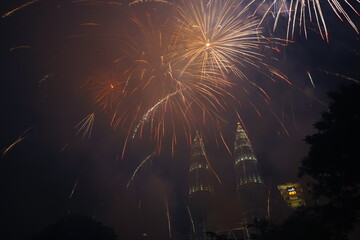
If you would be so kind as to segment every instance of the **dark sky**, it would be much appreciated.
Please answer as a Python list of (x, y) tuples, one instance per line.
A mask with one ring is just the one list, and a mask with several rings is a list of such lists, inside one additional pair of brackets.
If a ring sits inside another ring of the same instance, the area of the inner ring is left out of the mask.
[[(187, 179), (187, 166), (190, 155), (189, 145), (180, 140), (172, 157), (169, 142), (164, 142), (162, 152), (152, 158), (152, 165), (144, 167), (127, 189), (126, 185), (137, 165), (153, 152), (154, 144), (148, 138), (136, 139), (128, 144), (124, 159), (120, 159), (124, 141), (123, 131), (112, 129), (109, 125), (111, 116), (94, 105), (88, 92), (80, 87), (92, 76), (105, 73), (111, 69), (119, 49), (112, 36), (121, 36), (122, 30), (128, 28), (130, 12), (137, 14), (143, 13), (145, 8), (158, 8), (159, 14), (172, 14), (165, 11), (166, 7), (156, 4), (147, 4), (130, 8), (100, 3), (90, 5), (67, 1), (47, 1), (43, 0), (25, 7), (9, 16), (0, 19), (1, 43), (1, 83), (0, 90), (1, 102), (0, 147), (2, 151), (0, 162), (1, 215), (3, 220), (0, 229), (2, 239), (29, 239), (32, 234), (41, 230), (66, 213), (78, 213), (90, 215), (114, 228), (122, 239), (139, 239), (144, 231), (157, 239), (167, 239), (168, 235), (165, 201), (169, 204), (173, 237), (182, 236), (187, 233), (189, 225), (186, 209)], [(274, 192), (277, 184), (298, 180), (296, 174), (301, 158), (307, 155), (307, 147), (303, 141), (304, 137), (313, 132), (312, 125), (326, 108), (327, 99), (326, 92), (351, 81), (327, 72), (335, 73), (355, 79), (360, 79), (360, 38), (347, 22), (341, 23), (328, 8), (324, 7), (324, 13), (327, 17), (330, 39), (329, 44), (320, 38), (314, 25), (309, 24), (309, 36), (307, 40), (301, 35), (296, 34), (293, 44), (281, 49), (276, 67), (288, 77), (292, 84), (274, 84), (262, 75), (249, 70), (249, 76), (261, 82), (273, 101), (269, 106), (259, 101), (260, 118), (251, 106), (244, 104), (241, 108), (241, 115), (260, 162), (267, 185)], [(230, 192), (233, 182), (233, 161), (223, 145), (216, 147), (212, 126), (203, 129), (204, 140), (209, 157), (222, 182), (223, 194), (221, 201), (234, 201)], [(82, 139), (75, 126), (87, 115), (96, 112), (91, 138)], [(226, 141), (232, 149), (237, 119), (235, 115), (225, 113), (227, 121), (221, 130)], [(7, 13), (25, 2), (17, 0), (0, 2), (0, 14)], [(8, 151), (4, 150), (18, 139), (22, 139)], [(99, 23), (101, 26), (85, 26), (81, 23)], [(306, 71), (311, 73), (315, 87), (311, 83)], [(287, 131), (288, 136), (277, 119), (281, 119)], [(356, 21), (360, 27), (359, 17), (352, 15)], [(280, 29), (273, 36), (282, 33)], [(71, 194), (75, 184), (75, 192)]]

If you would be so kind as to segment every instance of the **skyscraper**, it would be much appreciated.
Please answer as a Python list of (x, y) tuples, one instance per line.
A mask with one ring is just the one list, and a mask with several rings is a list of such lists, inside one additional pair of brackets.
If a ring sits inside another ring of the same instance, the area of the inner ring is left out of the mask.
[(211, 206), (214, 190), (214, 180), (208, 162), (207, 156), (205, 150), (204, 144), (199, 132), (196, 132), (196, 135), (193, 141), (191, 151), (190, 165), (189, 170), (189, 198), (190, 214), (192, 218), (193, 226), (193, 230), (191, 234), (191, 240), (202, 240), (206, 239), (207, 223), (208, 219), (207, 215)]
[(260, 219), (266, 217), (266, 198), (264, 181), (260, 171), (260, 168), (251, 143), (245, 131), (239, 122), (237, 125), (234, 147), (235, 167), (234, 165), (236, 184), (236, 190), (239, 203), (239, 221), (240, 221), (246, 224), (253, 222), (254, 218)]
[(298, 183), (287, 183), (282, 185), (278, 185), (278, 189), (288, 206), (291, 210), (294, 210), (300, 207), (305, 206), (305, 203), (303, 191), (300, 184)]

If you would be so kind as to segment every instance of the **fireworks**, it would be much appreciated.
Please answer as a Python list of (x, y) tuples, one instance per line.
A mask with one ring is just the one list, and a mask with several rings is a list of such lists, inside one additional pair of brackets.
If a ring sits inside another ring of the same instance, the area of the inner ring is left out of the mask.
[(70, 194), (69, 199), (72, 199), (73, 196), (78, 184), (78, 180), (80, 179), (77, 178), (73, 186), (72, 190)]
[(117, 6), (121, 6), (122, 4), (121, 2), (113, 1), (94, 0), (74, 0), (71, 2), (81, 5), (88, 5), (93, 6), (102, 5)]
[(128, 4), (128, 6), (132, 6), (138, 4), (150, 2), (155, 2), (160, 3), (171, 4), (171, 3), (165, 0), (134, 0)]
[(14, 142), (4, 149), (2, 154), (3, 156), (4, 157), (8, 151), (12, 149), (15, 145), (23, 141), (25, 139), (22, 137), (18, 137), (20, 138), (17, 138)]
[[(184, 141), (190, 145), (196, 130), (203, 132), (209, 142), (214, 141), (232, 156), (231, 135), (226, 129), (238, 120), (247, 119), (248, 110), (266, 121), (268, 115), (288, 135), (286, 116), (284, 116), (290, 105), (273, 85), (278, 83), (291, 84), (285, 75), (273, 64), (282, 60), (280, 55), (298, 30), (307, 37), (309, 29), (318, 31), (324, 39), (328, 39), (330, 24), (326, 22), (331, 12), (324, 12), (323, 7), (331, 8), (337, 16), (358, 31), (352, 14), (358, 14), (356, 5), (346, 0), (330, 0), (326, 2), (318, 0), (267, 0), (257, 1), (213, 0), (191, 0), (175, 1), (153, 0), (137, 0), (125, 5), (118, 1), (86, 0), (52, 2), (23, 0), (24, 4), (2, 15), (4, 25), (14, 20), (12, 36), (21, 37), (19, 41), (10, 40), (4, 44), (5, 52), (11, 57), (5, 77), (12, 81), (11, 72), (17, 78), (35, 79), (35, 87), (40, 99), (43, 92), (49, 93), (45, 100), (39, 100), (28, 93), (34, 84), (21, 85), (22, 81), (14, 81), (9, 87), (15, 86), (18, 91), (10, 97), (10, 91), (6, 92), (6, 112), (18, 117), (16, 123), (21, 123), (29, 116), (37, 120), (46, 113), (46, 125), (41, 125), (41, 144), (36, 151), (45, 150), (38, 158), (44, 158), (53, 153), (45, 149), (53, 146), (54, 136), (68, 138), (68, 134), (62, 133), (75, 111), (84, 115), (70, 129), (77, 140), (91, 138), (96, 114), (98, 124), (107, 123), (117, 132), (109, 138), (107, 128), (99, 135), (100, 141), (80, 142), (80, 146), (91, 145), (92, 149), (77, 148), (70, 139), (55, 141), (64, 144), (61, 150), (62, 158), (73, 156), (77, 151), (86, 151), (86, 157), (103, 160), (123, 158), (133, 159), (140, 154), (139, 164), (132, 169), (127, 179), (117, 178), (115, 182), (129, 189), (140, 187), (147, 179), (136, 179), (155, 156), (168, 154), (166, 147), (173, 156), (177, 146), (181, 149), (176, 156), (187, 159)], [(294, 75), (301, 71), (306, 85), (310, 86), (304, 94), (310, 94), (321, 89), (319, 77), (315, 72), (316, 66), (308, 67), (304, 72), (300, 64), (285, 70)], [(174, 238), (176, 225), (171, 223), (172, 203), (173, 195), (159, 194), (164, 210), (160, 215), (167, 220), (167, 226), (163, 225), (170, 238)], [(26, 130), (22, 135), (4, 143), (2, 154), (4, 158), (21, 147), (27, 141)], [(76, 201), (84, 198), (76, 198), (80, 186), (79, 177), (75, 177), (65, 193), (67, 198)], [(21, 110), (24, 97), (32, 98), (30, 104), (53, 100), (62, 102)], [(44, 8), (44, 13), (33, 12), (27, 15), (33, 25), (17, 26), (20, 14), (28, 10), (35, 10)], [(324, 73), (358, 83), (356, 76), (351, 77), (344, 69), (343, 74), (323, 70)], [(216, 163), (212, 166), (206, 157), (209, 168), (221, 184), (221, 171), (217, 174)], [(277, 29), (284, 25), (285, 40), (271, 32)], [(282, 104), (282, 116), (273, 106), (273, 98)], [(192, 229), (195, 233), (195, 224), (190, 208), (186, 205)], [(173, 180), (176, 176), (168, 176), (172, 172), (161, 175), (161, 181)], [(49, 135), (46, 127), (62, 124)], [(126, 201), (116, 199), (117, 206), (127, 208)], [(146, 199), (140, 199), (138, 207), (146, 210)], [(273, 128), (271, 121), (257, 131)], [(81, 96), (71, 93), (81, 85)], [(34, 61), (26, 68), (22, 65), (28, 62), (31, 54)], [(41, 24), (52, 14), (50, 19), (53, 24)], [(103, 174), (102, 169), (94, 169), (106, 178), (113, 177)], [(111, 162), (129, 169), (121, 161)], [(270, 28), (267, 21), (271, 15), (273, 19)], [(61, 99), (63, 91), (70, 99)], [(78, 109), (67, 111), (70, 104)], [(295, 55), (290, 51), (285, 60)], [(41, 72), (36, 72), (36, 64), (39, 64)], [(74, 98), (79, 101), (73, 104), (69, 103)], [(36, 83), (43, 88), (36, 89)], [(14, 61), (16, 57), (24, 61)], [(60, 164), (70, 164), (62, 160)], [(155, 188), (150, 191), (155, 196)], [(258, 125), (255, 120), (251, 125)], [(78, 165), (71, 163), (71, 168)], [(209, 143), (210, 148), (216, 144)]]
[(190, 209), (186, 203), (186, 205), (187, 211), (190, 219), (193, 233), (195, 233), (195, 227), (192, 215)]
[(13, 51), (19, 49), (31, 49), (31, 47), (26, 45), (21, 45), (23, 46), (17, 46), (9, 49), (9, 51)]
[(53, 76), (50, 74), (46, 74), (45, 76), (38, 81), (38, 85), (40, 86), (41, 85)]
[(313, 87), (315, 88), (315, 86), (311, 73), (308, 71), (306, 72), (308, 76)]
[[(157, 9), (148, 9), (142, 14), (131, 15), (131, 25), (126, 32), (121, 34), (123, 38), (119, 39), (119, 55), (113, 61), (115, 68), (111, 76), (92, 78), (89, 82), (89, 88), (93, 93), (93, 99), (104, 111), (112, 113), (111, 127), (125, 131), (125, 136), (122, 158), (128, 141), (137, 137), (142, 138), (146, 133), (156, 144), (156, 152), (160, 153), (164, 136), (170, 136), (173, 153), (180, 133), (191, 143), (191, 135), (194, 130), (209, 124), (219, 126), (226, 121), (222, 116), (223, 112), (229, 111), (228, 100), (236, 102), (236, 97), (228, 90), (238, 86), (246, 92), (249, 87), (258, 89), (269, 98), (264, 90), (255, 81), (249, 80), (245, 72), (249, 68), (254, 68), (271, 78), (280, 78), (287, 81), (285, 76), (266, 63), (265, 49), (280, 50), (272, 45), (282, 43), (282, 39), (269, 39), (262, 36), (262, 30), (258, 28), (259, 20), (251, 14), (249, 6), (226, 0), (217, 0), (209, 2), (202, 1), (194, 2), (182, 2), (178, 5), (166, 5), (170, 11), (174, 12), (174, 16), (163, 16), (158, 14)], [(240, 80), (233, 81), (234, 76)]]
[[(277, 26), (278, 22), (285, 17), (288, 21), (287, 30), (287, 39), (292, 37), (297, 23), (306, 32), (306, 19), (316, 20), (321, 34), (326, 37), (327, 31), (325, 20), (319, 1), (301, 0), (288, 2), (284, 0), (242, 2), (227, 0), (216, 0), (202, 1), (133, 1), (123, 6), (135, 11), (129, 14), (129, 21), (120, 33), (103, 34), (103, 36), (115, 36), (117, 43), (115, 47), (117, 55), (112, 60), (111, 72), (91, 77), (84, 86), (90, 93), (94, 102), (106, 113), (111, 114), (110, 126), (121, 131), (124, 137), (122, 155), (123, 159), (127, 144), (131, 141), (148, 137), (156, 145), (156, 153), (160, 152), (165, 138), (170, 139), (172, 154), (180, 138), (185, 139), (191, 144), (191, 136), (196, 130), (213, 126), (219, 130), (221, 125), (228, 122), (223, 113), (236, 113), (241, 102), (239, 95), (248, 96), (254, 89), (267, 105), (272, 100), (261, 82), (248, 76), (249, 71), (256, 70), (275, 82), (279, 79), (289, 84), (287, 77), (269, 63), (271, 58), (277, 59), (271, 54), (279, 54), (290, 41), (274, 37), (264, 36), (264, 22), (267, 15), (272, 14), (274, 19), (273, 31)], [(95, 116), (92, 112), (76, 126), (78, 135), (82, 131), (82, 138), (90, 137)], [(121, 3), (106, 1), (73, 1), (73, 3), (84, 5), (113, 5), (119, 7)], [(334, 0), (329, 3), (351, 23), (350, 19), (341, 4), (336, 4)], [(261, 117), (261, 112), (256, 101), (241, 96), (242, 100), (247, 102)], [(82, 21), (79, 25), (100, 28), (105, 25), (96, 21)], [(215, 135), (231, 153), (222, 132), (218, 131)], [(91, 37), (87, 34), (73, 34), (66, 39)], [(270, 110), (286, 131), (284, 124), (271, 108)], [(42, 83), (52, 76), (48, 74), (38, 82)], [(20, 9), (36, 2), (33, 1), (23, 5)], [(349, 3), (350, 8), (357, 13), (354, 7)], [(23, 48), (28, 47), (24, 45), (12, 49)]]
[[(116, 41), (114, 47), (116, 54), (112, 60), (113, 64), (109, 73), (93, 75), (83, 86), (90, 94), (96, 105), (111, 117), (109, 125), (123, 134), (122, 159), (127, 145), (131, 141), (147, 137), (155, 144), (155, 153), (160, 153), (165, 138), (171, 143), (172, 153), (180, 137), (191, 143), (192, 135), (197, 129), (202, 130), (210, 125), (220, 130), (222, 124), (226, 124), (228, 120), (224, 115), (239, 114), (238, 108), (245, 100), (261, 118), (261, 110), (258, 106), (258, 102), (248, 97), (253, 92), (269, 106), (271, 98), (262, 84), (265, 78), (258, 80), (248, 73), (254, 70), (263, 74), (274, 82), (282, 81), (287, 84), (291, 84), (284, 75), (268, 61), (275, 58), (290, 41), (274, 37), (263, 36), (266, 30), (263, 24), (267, 15), (272, 14), (274, 18), (274, 31), (281, 19), (287, 19), (287, 40), (293, 36), (297, 24), (306, 32), (306, 20), (316, 20), (320, 34), (327, 38), (327, 30), (324, 16), (319, 0), (281, 0), (240, 2), (231, 0), (193, 1), (176, 1), (133, 1), (123, 7), (134, 11), (128, 16), (125, 28), (118, 32), (99, 34), (104, 37), (113, 37)], [(82, 134), (82, 139), (91, 135), (95, 114), (91, 113), (76, 125), (77, 134)], [(356, 9), (346, 1), (339, 3), (334, 0), (328, 2), (338, 15), (342, 15), (357, 30), (343, 6), (344, 2), (357, 14)], [(106, 1), (82, 1), (72, 3), (83, 5), (109, 5), (119, 7), (121, 3)], [(83, 26), (102, 28), (106, 25), (89, 19), (78, 23)], [(215, 135), (231, 154), (223, 134), (219, 131)], [(90, 34), (72, 34), (66, 39), (91, 37)], [(38, 1), (30, 1), (8, 13), (6, 16)], [(40, 80), (39, 84), (48, 80), (54, 74), (47, 74)], [(287, 132), (284, 124), (271, 108), (271, 112)], [(9, 49), (31, 48), (25, 45)], [(311, 74), (307, 72), (310, 81), (314, 85)]]
[(27, 129), (12, 143), (7, 147), (2, 150), (2, 155), (3, 157), (13, 148), (18, 144), (24, 141), (26, 138), (27, 133), (34, 127), (32, 125), (31, 127)]
[[(128, 32), (125, 39), (119, 40), (122, 44), (120, 55), (114, 62), (118, 72), (109, 81), (109, 77), (94, 78), (89, 81), (88, 88), (94, 92), (93, 96), (96, 103), (106, 111), (112, 111), (111, 126), (125, 131), (126, 137), (123, 154), (128, 140), (133, 139), (137, 136), (142, 137), (144, 133), (144, 129), (148, 128), (152, 138), (156, 143), (158, 152), (160, 152), (162, 140), (168, 130), (171, 136), (173, 149), (177, 141), (177, 132), (181, 132), (177, 126), (182, 126), (185, 135), (190, 136), (195, 124), (195, 112), (202, 112), (202, 119), (217, 120), (216, 112), (224, 108), (223, 104), (220, 100), (221, 96), (230, 95), (225, 89), (232, 85), (219, 71), (205, 72), (196, 67), (188, 66), (184, 69), (181, 62), (174, 60), (173, 50), (178, 46), (173, 43), (174, 36), (168, 24), (159, 24), (160, 20), (152, 18), (152, 13), (147, 12), (144, 19), (137, 17), (132, 17), (136, 32)], [(131, 37), (135, 35), (139, 37)]]
[(164, 194), (165, 196), (165, 201), (166, 213), (168, 224), (168, 229), (169, 237), (171, 240), (171, 224), (170, 215), (168, 203), (167, 197), (165, 192)]
[(10, 16), (16, 12), (28, 6), (40, 1), (41, 0), (32, 0), (34, 1), (30, 1), (23, 4), (18, 7), (17, 7), (14, 9), (2, 15), (2, 18), (5, 18)]
[(203, 1), (189, 2), (184, 2), (182, 7), (179, 7), (179, 16), (174, 27), (176, 30), (176, 44), (180, 44), (180, 49), (173, 53), (175, 62), (184, 62), (183, 71), (189, 67), (197, 64), (203, 72), (208, 73), (219, 71), (224, 74), (231, 72), (242, 78), (246, 78), (241, 68), (247, 65), (258, 66), (263, 56), (258, 52), (260, 41), (261, 29), (257, 28), (259, 20), (249, 14), (249, 5), (244, 5), (240, 3), (234, 4), (234, 1), (220, 1), (216, 0), (207, 3)]
[(353, 77), (337, 73), (327, 71), (323, 70), (320, 69), (320, 71), (324, 73), (329, 75), (333, 75), (340, 78), (351, 81), (357, 84), (359, 84), (360, 82), (360, 80)]
[(84, 88), (91, 92), (94, 102), (103, 109), (105, 110), (109, 109), (110, 110), (114, 108), (113, 104), (121, 99), (121, 93), (122, 95), (121, 87), (119, 81), (116, 81), (113, 76), (105, 75), (103, 76), (92, 76), (89, 80), (89, 81), (84, 84), (83, 88)]
[[(231, 155), (230, 149), (221, 130), (221, 126), (231, 121), (228, 116), (237, 112), (243, 113), (238, 109), (246, 103), (251, 106), (261, 118), (262, 114), (258, 100), (250, 99), (253, 92), (267, 105), (271, 105), (271, 97), (262, 81), (269, 79), (276, 83), (281, 82), (291, 84), (286, 77), (272, 63), (290, 41), (276, 37), (265, 36), (267, 30), (264, 23), (266, 16), (273, 14), (274, 20), (273, 31), (281, 19), (287, 19), (287, 39), (291, 38), (297, 25), (306, 32), (306, 19), (317, 20), (321, 35), (328, 36), (325, 20), (319, 1), (313, 0), (280, 0), (239, 2), (231, 0), (167, 1), (160, 0), (132, 1), (128, 4), (123, 5), (119, 2), (89, 0), (71, 1), (75, 5), (114, 6), (118, 9), (126, 9), (130, 14), (121, 18), (124, 23), (122, 29), (98, 34), (98, 36), (113, 40), (112, 64), (91, 76), (83, 86), (90, 94), (93, 101), (102, 111), (110, 116), (109, 125), (121, 133), (123, 147), (121, 156), (123, 159), (127, 144), (145, 138), (154, 142), (156, 154), (160, 153), (165, 141), (171, 144), (172, 154), (180, 139), (185, 139), (191, 145), (192, 134), (197, 130), (211, 129), (217, 139), (215, 141), (223, 144)], [(95, 113), (87, 115), (75, 128), (83, 139), (91, 136)], [(99, 19), (82, 19), (77, 24), (97, 33), (108, 26)], [(93, 37), (91, 32), (70, 33), (66, 39), (80, 38), (85, 39)], [(333, 0), (330, 4), (347, 19), (349, 15)], [(286, 132), (285, 125), (272, 109), (268, 110), (274, 115)], [(39, 85), (52, 77), (53, 73), (45, 76), (39, 81)], [(31, 1), (12, 11), (16, 11), (39, 1)], [(249, 73), (259, 72), (267, 77), (257, 78)], [(31, 48), (25, 45), (9, 49)], [(350, 8), (357, 13), (350, 3)], [(308, 77), (313, 81), (309, 72)]]
[(153, 152), (153, 153), (147, 156), (138, 166), (135, 170), (130, 179), (127, 185), (127, 187), (128, 189), (132, 181), (134, 181), (136, 175), (139, 170), (143, 167), (145, 163), (155, 155), (155, 152)]
[(82, 138), (83, 140), (87, 135), (89, 139), (90, 138), (94, 121), (95, 117), (95, 113), (92, 113), (88, 115), (78, 123), (75, 127), (76, 128), (78, 128), (76, 135), (83, 131)]
[[(274, 18), (273, 30), (276, 30), (280, 18), (284, 18), (287, 23), (287, 34), (286, 32), (287, 39), (294, 37), (294, 32), (297, 25), (301, 34), (302, 30), (307, 38), (307, 21), (312, 22), (316, 22), (317, 27), (322, 38), (329, 41), (329, 37), (328, 28), (326, 22), (327, 14), (325, 14), (326, 10), (323, 10), (323, 6), (321, 0), (270, 0), (269, 5), (266, 5), (264, 0), (259, 6), (256, 11), (262, 12), (260, 9), (263, 9), (263, 16), (261, 22), (264, 20), (267, 15), (271, 13)], [(346, 0), (329, 0), (328, 3), (330, 7), (337, 17), (343, 22), (346, 20), (357, 33), (359, 33), (358, 28), (350, 16), (350, 11), (360, 17), (359, 13), (351, 2)], [(349, 9), (349, 13), (346, 9)]]

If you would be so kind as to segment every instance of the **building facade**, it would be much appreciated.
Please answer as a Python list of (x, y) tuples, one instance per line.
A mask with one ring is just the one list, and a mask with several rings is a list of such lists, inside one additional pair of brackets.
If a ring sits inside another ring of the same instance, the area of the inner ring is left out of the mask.
[(265, 187), (259, 164), (256, 157), (253, 147), (245, 131), (238, 122), (237, 126), (234, 145), (234, 167), (236, 183), (236, 192), (239, 203), (238, 210), (241, 214), (239, 214), (239, 222), (243, 222), (244, 225), (251, 223), (253, 223), (254, 219), (261, 219), (266, 218), (266, 194)]
[(193, 141), (191, 149), (191, 154), (189, 170), (189, 190), (188, 194), (189, 200), (189, 214), (191, 218), (192, 226), (192, 230), (190, 236), (190, 240), (202, 240), (207, 239), (206, 232), (208, 229), (208, 214), (212, 204), (213, 196), (215, 190), (214, 187), (214, 177), (211, 172), (206, 153), (204, 144), (199, 132), (196, 132), (196, 135)]
[(300, 207), (305, 206), (305, 203), (303, 191), (300, 184), (298, 183), (287, 183), (282, 185), (278, 185), (278, 189), (283, 198), (287, 205), (292, 211), (295, 210)]

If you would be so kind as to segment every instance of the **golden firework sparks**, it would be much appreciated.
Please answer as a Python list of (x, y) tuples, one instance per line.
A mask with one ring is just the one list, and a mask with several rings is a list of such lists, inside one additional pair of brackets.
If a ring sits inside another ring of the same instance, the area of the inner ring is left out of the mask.
[(26, 134), (34, 127), (32, 126), (30, 127), (23, 132), (18, 138), (7, 147), (2, 150), (2, 155), (3, 157), (12, 149), (17, 145), (26, 139)]
[(247, 5), (227, 0), (215, 0), (210, 2), (203, 1), (189, 2), (184, 1), (182, 5), (178, 7), (179, 16), (173, 27), (176, 33), (174, 40), (176, 45), (181, 45), (173, 54), (174, 61), (184, 63), (183, 71), (194, 64), (198, 65), (202, 71), (207, 72), (220, 71), (223, 73), (233, 73), (237, 76), (243, 78), (247, 78), (241, 67), (248, 65), (259, 67), (263, 57), (259, 52), (259, 45), (263, 44), (260, 38), (261, 34), (261, 30), (258, 26), (260, 22), (256, 17), (249, 13), (251, 3)]
[(135, 0), (131, 1), (128, 5), (129, 7), (135, 5), (143, 3), (147, 3), (154, 2), (158, 3), (171, 4), (173, 4), (168, 1), (164, 0)]
[(76, 135), (83, 131), (82, 138), (83, 140), (87, 135), (89, 139), (90, 138), (92, 130), (95, 117), (95, 113), (92, 113), (88, 115), (78, 123), (75, 127), (76, 128), (78, 128)]
[(2, 18), (8, 17), (15, 13), (16, 12), (28, 6), (40, 1), (41, 0), (35, 0), (27, 2), (12, 10), (2, 15)]
[(20, 45), (22, 46), (18, 46), (10, 48), (9, 51), (13, 51), (19, 49), (31, 49), (31, 47), (27, 45)]

